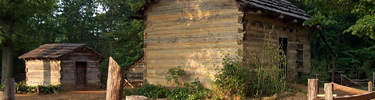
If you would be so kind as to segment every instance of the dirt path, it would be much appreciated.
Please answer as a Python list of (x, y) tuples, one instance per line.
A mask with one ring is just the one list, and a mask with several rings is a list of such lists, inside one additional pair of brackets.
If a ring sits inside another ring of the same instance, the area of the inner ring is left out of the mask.
[(44, 95), (30, 94), (16, 94), (16, 100), (104, 100), (105, 98), (106, 92), (105, 90), (101, 90), (99, 91), (70, 91), (64, 92), (57, 94), (48, 94)]

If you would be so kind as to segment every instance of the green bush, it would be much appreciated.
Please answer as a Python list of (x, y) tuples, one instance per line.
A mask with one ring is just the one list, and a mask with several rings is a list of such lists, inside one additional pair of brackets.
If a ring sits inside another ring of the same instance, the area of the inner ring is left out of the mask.
[[(210, 92), (208, 89), (204, 88), (202, 84), (200, 83), (199, 79), (195, 79), (195, 81), (190, 83), (184, 83), (182, 84), (179, 80), (183, 77), (185, 76), (186, 72), (179, 66), (176, 68), (172, 68), (168, 70), (166, 78), (166, 81), (169, 83), (173, 81), (174, 83), (172, 84), (176, 84), (180, 87), (177, 87), (167, 93), (167, 97), (172, 100), (191, 100), (202, 99), (206, 98), (209, 92)], [(181, 86), (182, 85), (184, 86)]]
[(61, 85), (52, 85), (44, 86), (38, 85), (40, 86), (26, 86), (26, 83), (23, 81), (19, 83), (16, 83), (15, 85), (17, 93), (36, 93), (38, 92), (37, 90), (39, 89), (39, 93), (42, 94), (47, 94), (56, 93), (54, 94), (60, 93), (61, 90), (60, 89)]
[(272, 42), (273, 38), (271, 36), (273, 29), (273, 27), (268, 36), (266, 33), (264, 40), (263, 47), (255, 52), (251, 52), (247, 53), (246, 57), (251, 57), (246, 59), (240, 59), (236, 58), (230, 59), (226, 54), (223, 64), (223, 68), (217, 70), (220, 72), (215, 75), (213, 98), (216, 99), (242, 99), (245, 97), (252, 97), (259, 98), (263, 96), (268, 96), (279, 93), (282, 91), (286, 90), (286, 80), (285, 82), (286, 74), (286, 56), (276, 43)]
[(190, 83), (186, 83), (185, 82), (184, 87), (177, 87), (175, 88), (171, 91), (167, 93), (167, 97), (172, 100), (194, 100), (207, 98), (207, 97), (210, 92), (209, 90), (203, 87), (203, 86), (197, 78), (194, 82)]
[(123, 96), (129, 96), (133, 94), (129, 89), (124, 89), (123, 92)]
[(219, 74), (215, 75), (214, 87), (215, 89), (214, 98), (217, 99), (230, 99), (234, 97), (238, 97), (242, 98), (245, 97), (248, 90), (250, 75), (249, 71), (250, 72), (248, 68), (242, 66), (242, 62), (238, 61), (234, 61), (225, 57), (223, 65), (224, 67), (221, 69), (219, 69)]
[(136, 90), (134, 93), (136, 95), (141, 95), (151, 98), (163, 98), (167, 97), (166, 94), (167, 93), (170, 91), (164, 87), (160, 85), (156, 86), (151, 84), (146, 84)]

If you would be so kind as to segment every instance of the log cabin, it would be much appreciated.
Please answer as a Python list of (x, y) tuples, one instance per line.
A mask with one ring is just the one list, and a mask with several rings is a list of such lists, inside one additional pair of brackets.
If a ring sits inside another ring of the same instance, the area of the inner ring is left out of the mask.
[(286, 72), (288, 81), (300, 76), (310, 74), (310, 35), (309, 33), (310, 27), (303, 26), (303, 22), (311, 18), (308, 14), (287, 0), (146, 0), (142, 8), (131, 18), (143, 20), (144, 28), (144, 60), (145, 64), (143, 77), (145, 83), (156, 84), (160, 84), (164, 86), (171, 86), (165, 80), (168, 69), (175, 67), (180, 66), (186, 71), (188, 77), (184, 77), (183, 82), (190, 82), (198, 78), (204, 86), (210, 88), (212, 83), (213, 75), (217, 72), (213, 66), (222, 67), (223, 59), (225, 55), (229, 58), (251, 59), (251, 53), (259, 54), (262, 46), (265, 40), (264, 36), (271, 32), (270, 41), (280, 46), (286, 55)]
[(139, 58), (136, 62), (135, 62), (129, 66), (125, 68), (125, 80), (126, 78), (128, 82), (135, 86), (142, 86), (143, 82), (143, 76), (145, 69), (144, 71), (145, 66), (144, 57)]
[(101, 55), (89, 48), (84, 44), (44, 44), (35, 49), (24, 54), (17, 58), (25, 60), (26, 82), (26, 86), (36, 86), (41, 85), (45, 86), (62, 84), (62, 89), (95, 89), (100, 88), (100, 81), (99, 77), (100, 71), (99, 72), (100, 62), (104, 59)]

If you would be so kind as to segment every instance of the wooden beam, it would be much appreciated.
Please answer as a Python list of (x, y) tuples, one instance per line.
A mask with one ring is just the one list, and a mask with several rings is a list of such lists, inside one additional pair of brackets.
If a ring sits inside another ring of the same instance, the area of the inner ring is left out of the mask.
[(348, 87), (334, 83), (332, 83), (334, 86), (334, 90), (338, 90), (352, 94), (361, 94), (368, 93), (368, 91), (357, 89), (349, 87)]
[(369, 100), (375, 98), (375, 92), (370, 92), (362, 94), (358, 95), (346, 96), (339, 97), (336, 97), (335, 100)]
[[(325, 96), (325, 94), (318, 94), (317, 97), (320, 98), (324, 98)], [(333, 94), (333, 97), (337, 97), (337, 94)]]

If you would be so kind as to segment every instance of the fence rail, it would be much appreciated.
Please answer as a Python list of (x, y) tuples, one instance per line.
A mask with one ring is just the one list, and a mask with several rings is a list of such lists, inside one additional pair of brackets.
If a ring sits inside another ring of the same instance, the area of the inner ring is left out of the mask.
[[(334, 83), (325, 83), (324, 86), (324, 90), (325, 94), (319, 94), (318, 79), (308, 79), (308, 100), (367, 100), (375, 98), (375, 92), (373, 91), (372, 90), (373, 86), (371, 80), (368, 84), (368, 91), (348, 87)], [(335, 96), (335, 94), (333, 94), (334, 90), (338, 90), (352, 94), (354, 95), (346, 96)], [(325, 98), (320, 98), (320, 97), (324, 97)]]

